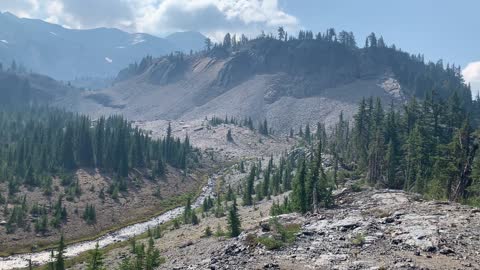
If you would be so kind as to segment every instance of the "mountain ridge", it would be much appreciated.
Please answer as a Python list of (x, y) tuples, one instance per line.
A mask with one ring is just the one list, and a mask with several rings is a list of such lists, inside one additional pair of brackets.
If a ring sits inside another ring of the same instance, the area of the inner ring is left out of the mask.
[[(169, 37), (163, 38), (143, 33), (128, 33), (118, 29), (104, 27), (84, 30), (70, 29), (61, 26), (36, 19), (19, 18), (10, 13), (0, 13), (0, 62), (7, 63), (16, 61), (36, 72), (40, 72), (60, 80), (72, 80), (77, 77), (93, 76), (102, 77), (112, 76), (129, 63), (136, 61), (148, 54), (155, 55), (161, 55), (176, 51), (200, 50), (203, 46), (204, 36), (197, 32), (190, 32), (178, 33)], [(185, 44), (186, 40), (191, 42)]]
[[(448, 99), (455, 91), (467, 106), (471, 100), (470, 90), (460, 79), (457, 68), (448, 66), (444, 68), (442, 63), (425, 63), (422, 57), (409, 54), (396, 49), (394, 45), (362, 48), (331, 40), (307, 38), (284, 41), (269, 37), (260, 37), (233, 45), (216, 44), (212, 49), (191, 55), (179, 53), (157, 58), (145, 57), (139, 64), (131, 65), (119, 73), (113, 86), (98, 92), (84, 95), (93, 107), (79, 108), (80, 112), (96, 110), (102, 113), (110, 114), (122, 113), (135, 120), (191, 120), (214, 115), (220, 116), (251, 117), (258, 122), (266, 119), (277, 129), (283, 132), (320, 121), (333, 124), (342, 110), (348, 119), (352, 117), (361, 98), (372, 96), (380, 98), (384, 104), (395, 103), (400, 105), (412, 97), (423, 98), (434, 88), (437, 98)], [(100, 102), (94, 102), (101, 96)]]

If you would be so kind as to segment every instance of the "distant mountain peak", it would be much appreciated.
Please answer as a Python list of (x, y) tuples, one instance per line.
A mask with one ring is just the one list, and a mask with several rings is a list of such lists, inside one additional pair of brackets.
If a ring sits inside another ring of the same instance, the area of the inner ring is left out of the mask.
[[(173, 34), (169, 37), (163, 38), (144, 33), (130, 33), (114, 28), (103, 27), (92, 29), (69, 29), (62, 26), (35, 19), (20, 18), (9, 12), (0, 12), (0, 63), (10, 63), (14, 60), (32, 70), (62, 80), (71, 80), (77, 77), (110, 77), (115, 75), (124, 67), (133, 62), (140, 61), (144, 56), (149, 55), (158, 57), (176, 51), (203, 50), (204, 38), (199, 32), (184, 32), (177, 35)], [(104, 58), (107, 57), (114, 61), (109, 61)]]

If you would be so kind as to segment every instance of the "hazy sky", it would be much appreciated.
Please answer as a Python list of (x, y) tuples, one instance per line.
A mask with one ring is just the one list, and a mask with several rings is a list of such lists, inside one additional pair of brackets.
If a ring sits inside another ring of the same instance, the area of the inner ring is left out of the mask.
[(400, 1), (378, 0), (191, 0), (0, 0), (0, 10), (9, 11), (21, 17), (37, 18), (60, 24), (70, 28), (117, 27), (130, 32), (145, 32), (161, 36), (176, 31), (195, 30), (216, 38), (220, 37), (226, 32), (244, 32), (250, 35), (258, 34), (262, 29), (272, 33), (280, 25), (285, 26), (290, 33), (302, 29), (311, 29), (315, 31), (324, 31), (328, 26), (355, 32), (358, 44), (362, 45), (366, 35), (373, 31), (379, 35), (383, 35), (388, 44), (394, 43), (403, 50), (414, 53), (423, 53), (428, 60), (444, 59), (445, 63), (454, 63), (463, 67), (465, 79), (473, 84), (476, 89), (480, 89), (480, 0), (404, 0)]

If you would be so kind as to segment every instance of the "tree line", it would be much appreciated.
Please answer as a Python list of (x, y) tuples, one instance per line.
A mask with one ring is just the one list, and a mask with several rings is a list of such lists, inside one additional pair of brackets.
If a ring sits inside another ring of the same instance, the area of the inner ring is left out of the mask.
[(331, 134), (327, 140), (329, 146), (327, 150), (332, 156), (337, 167), (349, 168), (359, 175), (363, 175), (368, 184), (386, 188), (401, 189), (426, 195), (431, 198), (478, 204), (480, 196), (480, 154), (478, 150), (478, 133), (471, 121), (472, 109), (464, 104), (455, 91), (446, 101), (433, 92), (420, 102), (414, 98), (400, 109), (392, 104), (386, 109), (379, 99), (368, 98), (361, 101), (352, 124), (344, 120), (342, 114), (338, 123), (334, 126)]
[[(42, 107), (33, 107), (15, 110), (0, 110), (0, 173), (1, 181), (7, 181), (11, 195), (17, 191), (20, 184), (33, 187), (47, 187), (51, 185), (51, 175), (66, 175), (78, 168), (97, 168), (105, 172), (115, 175), (116, 179), (120, 180), (128, 177), (132, 169), (148, 169), (151, 173), (153, 178), (164, 175), (167, 164), (180, 169), (186, 169), (188, 164), (195, 162), (196, 156), (187, 136), (184, 140), (172, 137), (172, 128), (168, 127), (166, 135), (161, 139), (154, 139), (146, 132), (136, 127), (120, 116), (102, 117), (96, 120), (92, 120), (87, 116), (71, 113), (58, 109)], [(63, 176), (66, 184), (73, 185), (75, 181)]]

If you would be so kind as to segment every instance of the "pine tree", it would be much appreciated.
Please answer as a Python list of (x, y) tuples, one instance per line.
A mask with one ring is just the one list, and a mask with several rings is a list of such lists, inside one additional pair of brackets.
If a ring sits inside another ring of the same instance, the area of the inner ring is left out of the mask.
[(90, 225), (96, 223), (96, 211), (94, 206), (92, 205), (94, 204), (87, 204), (83, 214), (83, 219)]
[(242, 159), (240, 162), (239, 172), (240, 171), (241, 173), (245, 173), (245, 163)]
[(354, 139), (356, 154), (356, 159), (360, 168), (362, 169), (366, 167), (368, 162), (368, 155), (369, 135), (370, 121), (369, 112), (367, 106), (366, 100), (362, 99), (357, 113), (354, 117), (355, 121), (354, 132)]
[(243, 196), (243, 205), (247, 205), (245, 206), (252, 205), (253, 203), (253, 201), (252, 196), (254, 192), (254, 183), (256, 174), (256, 170), (255, 166), (252, 166), (250, 172), (250, 173), (247, 179), (245, 190)]
[(283, 27), (279, 27), (278, 30), (278, 39), (282, 41), (283, 40), (284, 40), (286, 34), (284, 29)]
[(282, 175), (284, 176), (283, 183), (283, 187), (284, 191), (288, 191), (292, 189), (291, 181), (292, 175), (292, 169), (290, 163), (287, 163), (286, 167), (285, 165), (285, 173)]
[(310, 126), (307, 122), (306, 128), (305, 126), (305, 131), (304, 138), (307, 143), (310, 143), (311, 141), (311, 135)]
[(465, 121), (460, 129), (455, 134), (449, 146), (453, 163), (456, 168), (456, 172), (447, 184), (447, 192), (449, 200), (454, 201), (459, 201), (467, 199), (467, 190), (471, 183), (470, 175), (472, 169), (472, 165), (476, 149), (472, 145), (472, 141), (470, 132), (470, 127), (468, 121)]
[(232, 205), (229, 211), (228, 218), (229, 231), (230, 237), (237, 237), (241, 232), (241, 225), (240, 218), (238, 212), (236, 200), (234, 200)]
[(232, 46), (232, 42), (230, 33), (227, 33), (224, 38), (223, 45), (226, 48), (231, 48)]
[(148, 246), (145, 258), (145, 269), (148, 270), (152, 270), (159, 266), (161, 263), (161, 259), (159, 250), (154, 247), (154, 241), (152, 237), (149, 238)]
[(55, 264), (54, 262), (55, 270), (65, 270), (64, 253), (65, 248), (64, 237), (62, 233), (60, 240), (57, 252), (56, 259)]
[(266, 197), (270, 195), (270, 171), (267, 167), (267, 170), (264, 171), (264, 175), (263, 176), (264, 180), (262, 186), (262, 193), (263, 197)]
[(80, 118), (80, 125), (78, 133), (77, 146), (77, 153), (78, 165), (86, 167), (92, 167), (94, 164), (94, 158), (92, 141), (90, 127), (91, 126), (90, 121), (85, 115)]
[(385, 169), (386, 183), (387, 187), (392, 188), (398, 188), (398, 184), (396, 179), (397, 169), (397, 158), (394, 145), (392, 140), (390, 140), (388, 144), (387, 149), (385, 160)]
[(102, 252), (99, 248), (99, 243), (97, 242), (95, 246), (95, 249), (89, 252), (90, 254), (90, 258), (88, 262), (87, 263), (87, 270), (105, 270), (106, 268), (104, 267), (103, 256)]
[(266, 119), (264, 119), (263, 123), (260, 123), (259, 128), (260, 135), (261, 134), (267, 136), (269, 135), (269, 131), (268, 124)]
[(400, 129), (399, 126), (399, 121), (392, 102), (389, 110), (386, 117), (385, 124), (385, 142), (388, 143), (386, 152), (385, 161), (385, 175), (386, 183), (387, 187), (392, 188), (402, 188), (401, 182), (398, 178), (397, 173), (398, 175), (400, 170), (401, 154), (401, 144), (399, 134)]
[(104, 149), (105, 139), (105, 119), (104, 117), (100, 117), (97, 123), (97, 125), (95, 129), (95, 156), (96, 166), (100, 168), (104, 167), (104, 158), (105, 152), (104, 154), (105, 148)]
[(208, 52), (209, 51), (210, 51), (212, 46), (212, 42), (210, 38), (206, 38), (205, 41), (205, 46)]
[(165, 164), (163, 159), (160, 154), (157, 158), (157, 160), (155, 168), (155, 174), (159, 176), (164, 176), (166, 171)]
[(231, 201), (235, 199), (235, 195), (231, 187), (231, 185), (228, 185), (228, 187), (226, 197), (226, 201)]
[(63, 148), (62, 146), (63, 152), (62, 159), (63, 163), (63, 167), (69, 170), (71, 170), (75, 168), (76, 167), (74, 155), (74, 144), (73, 139), (74, 141), (73, 129), (69, 124), (66, 128), (65, 134), (63, 140)]
[(299, 167), (297, 170), (296, 178), (293, 186), (292, 199), (295, 209), (301, 213), (306, 213), (307, 209), (306, 192), (305, 184), (306, 186), (306, 176), (307, 170), (306, 165), (304, 157), (299, 163)]
[(231, 129), (229, 129), (226, 136), (228, 142), (232, 142), (234, 141), (232, 135)]
[(369, 160), (368, 171), (367, 175), (368, 181), (371, 185), (375, 185), (378, 182), (382, 181), (384, 158), (384, 137), (382, 130), (378, 128), (375, 133), (369, 152)]
[(321, 155), (322, 147), (319, 142), (316, 155), (311, 159), (309, 169), (306, 177), (305, 184), (305, 202), (306, 206), (305, 207), (305, 211), (315, 210), (315, 212), (318, 207), (319, 191), (319, 178), (321, 162)]
[(188, 197), (186, 203), (184, 211), (183, 220), (184, 218), (184, 224), (186, 224), (191, 223), (192, 219), (192, 214), (191, 199), (192, 198)]
[(196, 214), (195, 211), (192, 211), (191, 218), (191, 224), (194, 225), (198, 225), (200, 221), (199, 220), (199, 219)]

